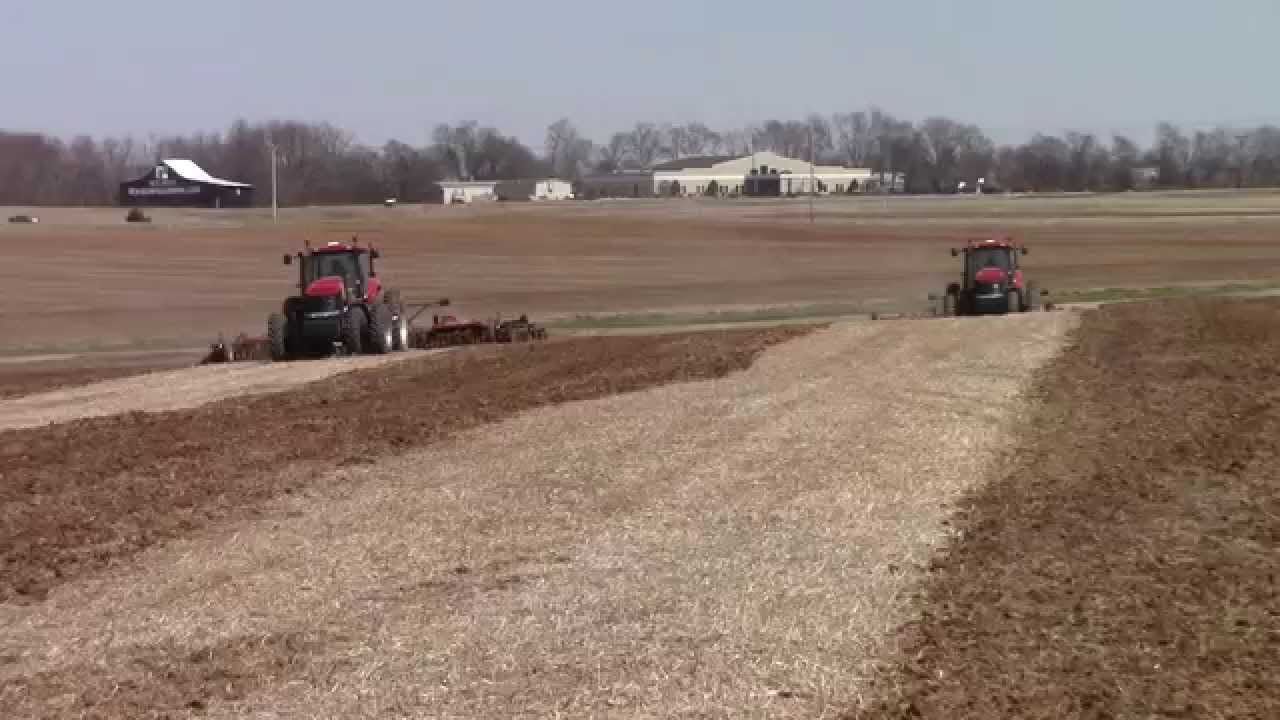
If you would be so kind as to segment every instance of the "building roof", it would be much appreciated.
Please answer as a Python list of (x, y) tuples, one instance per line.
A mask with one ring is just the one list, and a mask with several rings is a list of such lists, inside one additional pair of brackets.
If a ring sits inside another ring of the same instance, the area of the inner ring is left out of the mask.
[(161, 160), (160, 162), (181, 178), (188, 181), (234, 188), (249, 188), (253, 185), (238, 182), (230, 181), (214, 177), (210, 175), (196, 163), (187, 159), (170, 158)]
[(457, 180), (442, 180), (435, 183), (442, 187), (490, 187), (496, 185), (499, 181), (495, 180), (485, 181)]
[(717, 156), (697, 156), (681, 158), (652, 166), (654, 171), (676, 171), (693, 168), (710, 168), (718, 164), (738, 159), (745, 156), (741, 155), (721, 155)]

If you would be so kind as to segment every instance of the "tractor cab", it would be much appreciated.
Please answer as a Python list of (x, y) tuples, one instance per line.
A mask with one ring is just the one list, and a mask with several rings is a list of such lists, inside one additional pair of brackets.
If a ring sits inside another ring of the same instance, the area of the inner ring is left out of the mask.
[(377, 292), (379, 284), (371, 279), (376, 278), (373, 262), (379, 257), (378, 250), (357, 246), (354, 241), (350, 244), (331, 242), (317, 248), (308, 247), (308, 251), (284, 256), (284, 264), (292, 264), (296, 256), (299, 266), (299, 288), (305, 297), (323, 297), (340, 295), (359, 301), (371, 301)]
[(1018, 266), (1017, 250), (1011, 245), (997, 241), (989, 241), (982, 243), (971, 245), (965, 248), (966, 265), (965, 274), (970, 277), (974, 277), (982, 270), (992, 268), (1009, 273), (1016, 271)]

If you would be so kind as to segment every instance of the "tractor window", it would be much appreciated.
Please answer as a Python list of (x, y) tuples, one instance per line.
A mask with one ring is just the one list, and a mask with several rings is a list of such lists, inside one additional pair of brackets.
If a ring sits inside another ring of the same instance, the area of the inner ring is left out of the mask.
[(315, 254), (310, 257), (309, 270), (307, 281), (308, 283), (322, 277), (337, 276), (344, 278), (344, 284), (350, 287), (355, 287), (358, 281), (358, 276), (355, 263), (351, 254), (347, 253)]
[(1011, 264), (1010, 251), (1006, 248), (981, 248), (970, 251), (970, 264), (973, 272), (988, 267), (997, 267), (1007, 271), (1012, 269)]
[(357, 255), (361, 277), (370, 277), (370, 257), (369, 253), (361, 253)]

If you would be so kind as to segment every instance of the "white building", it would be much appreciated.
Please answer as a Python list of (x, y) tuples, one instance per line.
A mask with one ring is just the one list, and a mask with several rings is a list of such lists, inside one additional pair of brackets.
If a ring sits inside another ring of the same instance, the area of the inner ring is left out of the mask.
[[(765, 151), (743, 156), (716, 156), (683, 158), (654, 166), (653, 172), (654, 192), (659, 195), (703, 195), (714, 181), (718, 193), (724, 195), (744, 192), (744, 179), (751, 175), (778, 177), (780, 194), (806, 194), (810, 192), (811, 178), (819, 194), (861, 192), (880, 189), (880, 174), (868, 168), (856, 168), (833, 165), (811, 165), (808, 161), (785, 157), (772, 152)], [(888, 173), (885, 184), (900, 184), (902, 177), (901, 173)]]
[(498, 183), (494, 181), (463, 181), (447, 180), (436, 183), (442, 189), (442, 203), (446, 205), (455, 204), (469, 204), (477, 200), (496, 200), (495, 188)]
[(499, 200), (514, 201), (566, 200), (574, 197), (572, 183), (556, 178), (540, 179), (499, 181), (494, 191)]

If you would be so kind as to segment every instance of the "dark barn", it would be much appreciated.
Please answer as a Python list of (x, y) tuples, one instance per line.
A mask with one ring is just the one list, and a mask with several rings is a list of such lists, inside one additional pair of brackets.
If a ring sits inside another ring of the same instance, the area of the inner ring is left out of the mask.
[(119, 201), (122, 206), (207, 207), (211, 208), (250, 207), (253, 202), (253, 185), (225, 180), (211, 176), (193, 161), (181, 159), (166, 159), (161, 161), (144, 176), (138, 179), (120, 183)]

